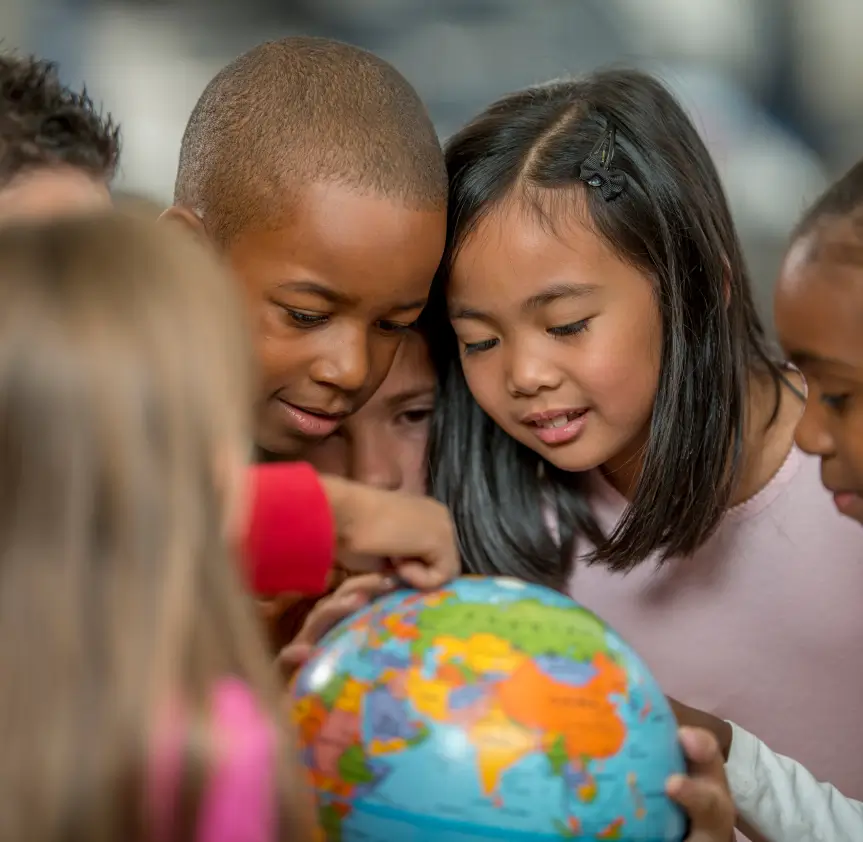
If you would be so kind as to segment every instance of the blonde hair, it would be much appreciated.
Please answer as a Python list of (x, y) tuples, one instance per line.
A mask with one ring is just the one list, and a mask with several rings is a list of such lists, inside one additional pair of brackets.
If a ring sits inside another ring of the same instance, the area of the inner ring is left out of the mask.
[(217, 747), (208, 715), (215, 683), (229, 675), (246, 681), (276, 713), (267, 660), (251, 602), (244, 597), (226, 531), (231, 502), (230, 466), (241, 466), (250, 437), (250, 353), (233, 288), (215, 259), (191, 242), (146, 222), (118, 214), (64, 220), (0, 231), (0, 671), (4, 684), (0, 700), (0, 780), (5, 802), (0, 814), (0, 842), (107, 842), (152, 838), (146, 800), (154, 737), (168, 710), (181, 705), (186, 729), (178, 794), (183, 821), (171, 839), (194, 839), (194, 823)]

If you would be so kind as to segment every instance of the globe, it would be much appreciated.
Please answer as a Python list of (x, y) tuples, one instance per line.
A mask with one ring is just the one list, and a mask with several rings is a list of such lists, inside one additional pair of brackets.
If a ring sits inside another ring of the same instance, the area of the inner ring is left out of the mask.
[(685, 770), (672, 713), (662, 692), (634, 651), (594, 614), (558, 592), (506, 578), (465, 577), (436, 592), (396, 591), (342, 622), (325, 638), (296, 677), (292, 691), (301, 755), (314, 783), (322, 829), (329, 842), (487, 842), (491, 840), (624, 840), (628, 842), (681, 842), (686, 819), (663, 793), (667, 776)]

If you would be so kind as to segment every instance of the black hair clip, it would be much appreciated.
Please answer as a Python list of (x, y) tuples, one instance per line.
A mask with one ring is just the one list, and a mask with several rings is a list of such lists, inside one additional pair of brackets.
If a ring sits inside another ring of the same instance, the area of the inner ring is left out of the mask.
[(625, 189), (627, 182), (626, 174), (620, 169), (611, 167), (615, 149), (615, 127), (610, 125), (592, 151), (582, 163), (579, 172), (579, 179), (585, 182), (588, 186), (599, 190), (604, 200), (609, 201), (618, 197)]

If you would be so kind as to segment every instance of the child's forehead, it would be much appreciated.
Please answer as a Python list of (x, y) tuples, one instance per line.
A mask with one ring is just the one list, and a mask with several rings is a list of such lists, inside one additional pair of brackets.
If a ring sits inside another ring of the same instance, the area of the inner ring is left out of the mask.
[(846, 373), (863, 372), (863, 258), (858, 262), (853, 251), (843, 251), (838, 240), (831, 240), (827, 249), (813, 248), (812, 243), (800, 242), (793, 245), (784, 262), (777, 287), (775, 315), (778, 331), (784, 347), (797, 362), (817, 363), (821, 369), (830, 360), (831, 370), (842, 368)]
[(29, 172), (19, 177), (0, 191), (0, 219), (38, 219), (62, 215), (105, 210), (110, 207), (110, 195), (106, 184), (81, 170), (71, 167), (46, 167)]
[(332, 297), (369, 307), (373, 310), (422, 305), (443, 252), (446, 222), (444, 210), (416, 210), (395, 200), (370, 193), (358, 192), (342, 185), (320, 184), (305, 190), (297, 199), (292, 210), (283, 213), (275, 212), (267, 226), (250, 226), (232, 241), (229, 248), (230, 259), (246, 282), (267, 291), (279, 287), (283, 292), (316, 285), (329, 289)]
[(419, 333), (414, 330), (405, 335), (393, 364), (391, 371), (401, 373), (415, 380), (434, 380), (434, 372), (425, 338)]

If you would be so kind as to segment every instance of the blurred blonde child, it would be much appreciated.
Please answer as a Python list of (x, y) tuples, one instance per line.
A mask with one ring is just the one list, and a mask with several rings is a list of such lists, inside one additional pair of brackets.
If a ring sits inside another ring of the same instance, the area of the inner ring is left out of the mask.
[(5, 679), (0, 704), (4, 808), (0, 813), (0, 838), (52, 842), (79, 840), (160, 840), (208, 842), (316, 839), (316, 827), (304, 784), (283, 744), (271, 671), (251, 603), (242, 590), (232, 547), (243, 520), (243, 485), (250, 446), (250, 357), (232, 286), (214, 261), (195, 246), (137, 220), (118, 216), (83, 217), (0, 231), (0, 623), (0, 669)]

